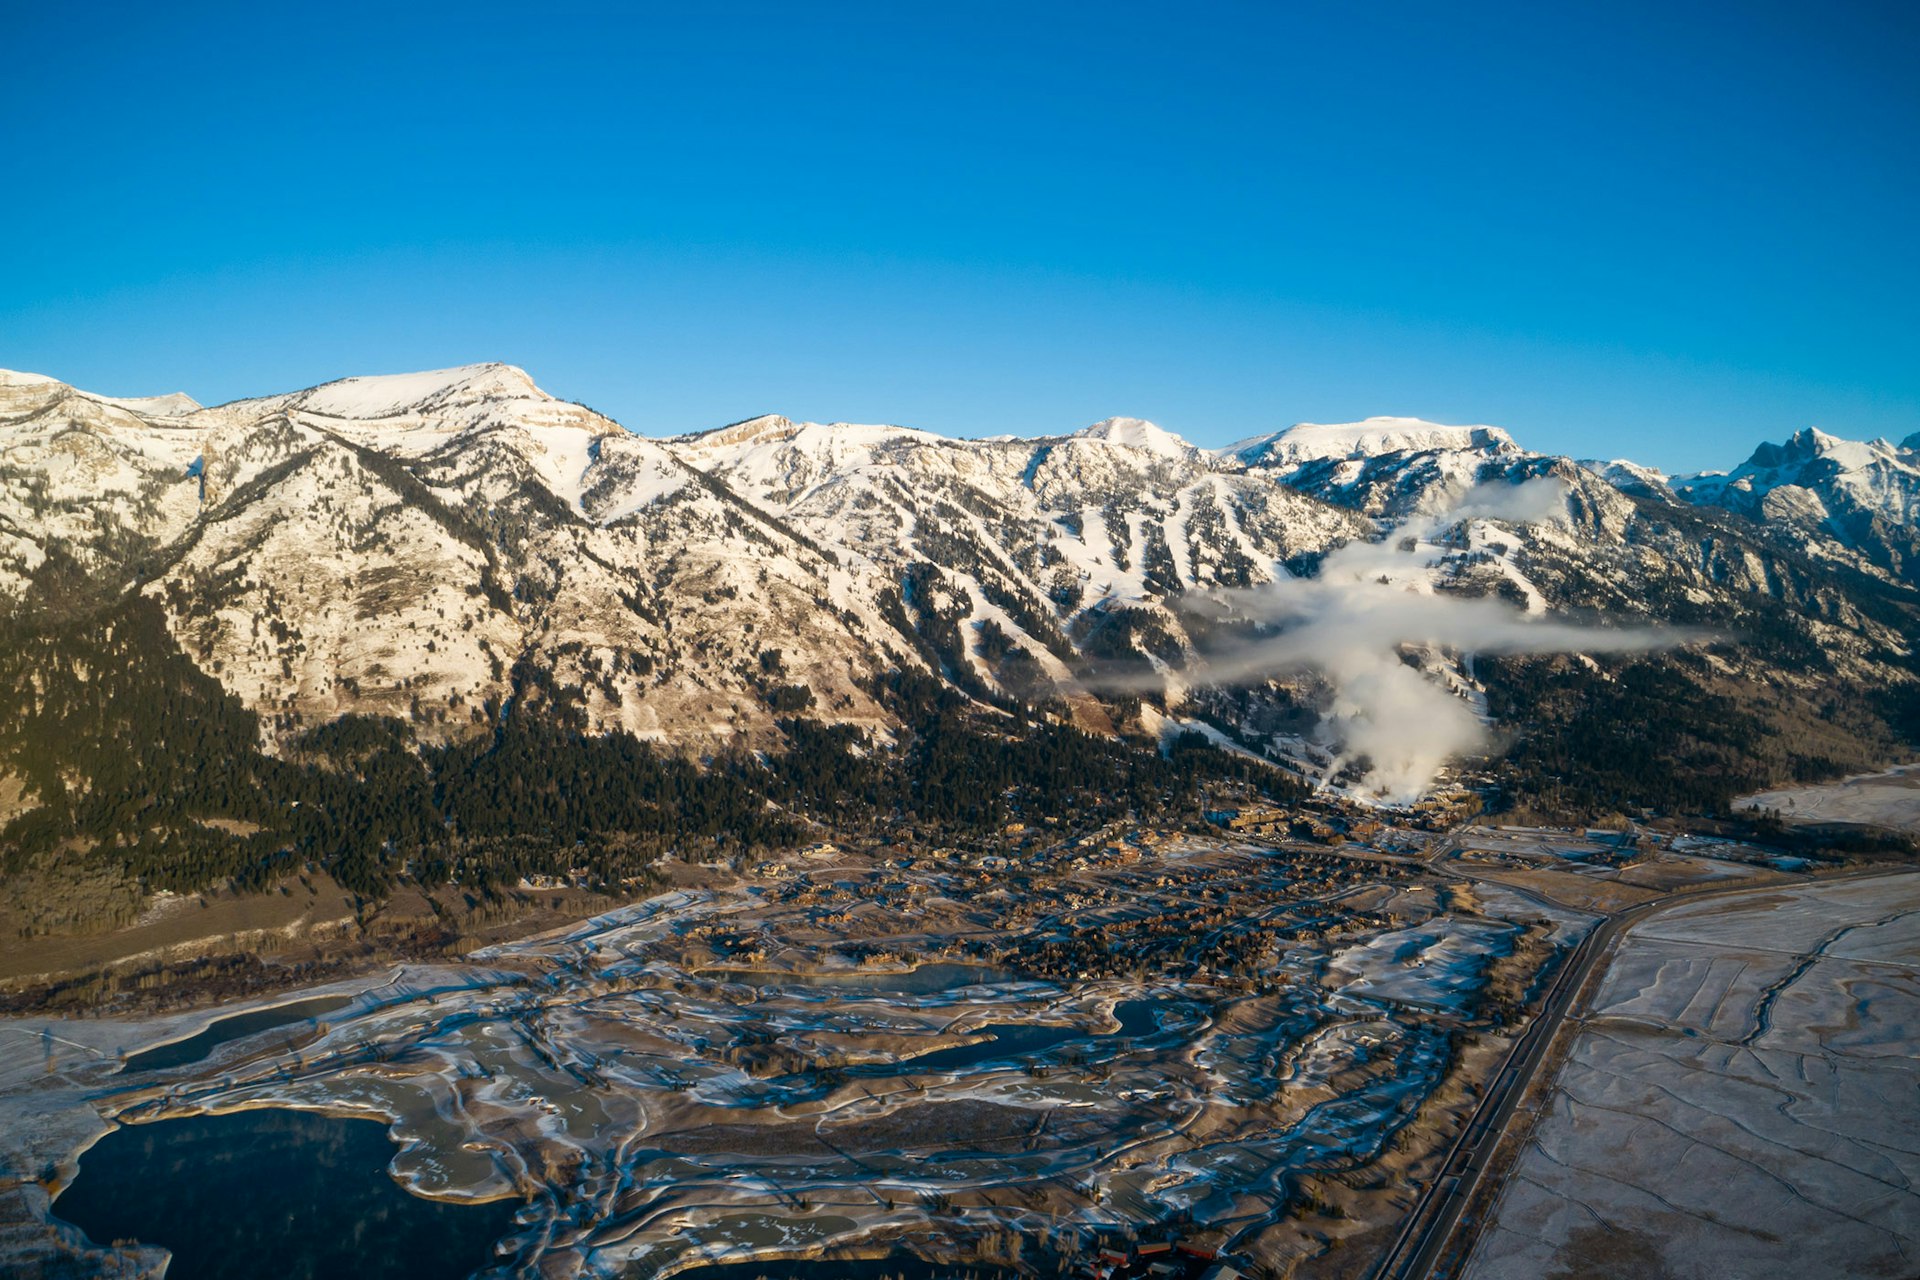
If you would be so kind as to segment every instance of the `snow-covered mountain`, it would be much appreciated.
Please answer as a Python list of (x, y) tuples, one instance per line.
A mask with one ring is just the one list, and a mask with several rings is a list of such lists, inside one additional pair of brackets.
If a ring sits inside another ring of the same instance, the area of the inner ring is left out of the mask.
[(1346, 424), (1299, 423), (1275, 433), (1252, 437), (1226, 447), (1219, 453), (1250, 466), (1284, 469), (1322, 460), (1363, 461), (1383, 454), (1501, 450), (1518, 451), (1518, 447), (1505, 430), (1489, 426), (1450, 426), (1412, 418), (1384, 416)]
[(1448, 426), (1411, 418), (1378, 417), (1351, 424), (1298, 424), (1273, 434), (1249, 438), (1220, 451), (1218, 457), (1261, 476), (1377, 517), (1402, 518), (1427, 505), (1441, 504), (1471, 488), (1487, 463), (1521, 458), (1524, 453), (1503, 429), (1484, 426)]
[(1828, 545), (1830, 553), (1841, 559), (1853, 553), (1870, 566), (1911, 580), (1920, 569), (1920, 545), (1914, 534), (1920, 519), (1920, 435), (1897, 445), (1883, 439), (1858, 443), (1809, 427), (1780, 444), (1762, 443), (1745, 463), (1731, 471), (1676, 478), (1672, 487), (1689, 502), (1722, 507), (1763, 523), (1791, 527)]
[[(960, 441), (900, 426), (802, 423), (771, 415), (669, 440), (643, 440), (589, 409), (551, 397), (514, 366), (490, 364), (346, 380), (203, 409), (183, 396), (116, 400), (33, 375), (0, 374), (0, 610), (17, 618), (73, 618), (115, 599), (149, 601), (183, 654), (258, 717), (269, 751), (344, 715), (398, 717), (422, 741), (455, 742), (487, 733), (507, 708), (562, 706), (593, 734), (621, 729), (682, 751), (782, 750), (793, 718), (848, 726), (877, 750), (898, 742), (904, 725), (884, 686), (894, 672), (917, 672), (956, 691), (989, 718), (1031, 707), (1098, 733), (1160, 734), (1185, 724), (1328, 781), (1367, 764), (1343, 738), (1336, 711), (1348, 695), (1306, 664), (1219, 680), (1212, 675), (1336, 557), (1373, 566), (1355, 580), (1418, 596), (1499, 600), (1524, 619), (1576, 616), (1609, 628), (1665, 623), (1750, 635), (1793, 617), (1772, 653), (1732, 644), (1688, 662), (1686, 679), (1815, 694), (1832, 683), (1910, 685), (1915, 453), (1806, 433), (1722, 477), (1673, 481), (1628, 462), (1580, 463), (1529, 452), (1503, 430), (1388, 417), (1335, 426), (1303, 424), (1209, 452), (1149, 422), (1119, 417), (1047, 438)], [(1476, 664), (1472, 643), (1412, 628), (1391, 647), (1496, 729), (1524, 720)]]
[(394, 377), (351, 378), (299, 393), (150, 418), (49, 381), (0, 383), (0, 594), (31, 603), (49, 562), (72, 562), (88, 581), (158, 601), (184, 651), (284, 735), (346, 713), (406, 715), (429, 735), (468, 732), (513, 695), (522, 666), (579, 695), (591, 725), (680, 742), (769, 732), (768, 688), (805, 683), (816, 701), (850, 722), (878, 723), (879, 713), (861, 682), (913, 651), (837, 558), (652, 443), (583, 408), (546, 396), (517, 368), (489, 365)]

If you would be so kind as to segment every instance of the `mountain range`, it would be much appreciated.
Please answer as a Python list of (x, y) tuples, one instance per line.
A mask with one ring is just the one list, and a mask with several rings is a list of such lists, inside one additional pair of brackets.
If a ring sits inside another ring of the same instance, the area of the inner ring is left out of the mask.
[[(957, 440), (905, 427), (794, 422), (777, 415), (671, 439), (645, 439), (503, 364), (355, 379), (205, 409), (183, 395), (114, 399), (47, 378), (0, 371), (0, 822), (16, 848), (99, 850), (170, 837), (150, 824), (268, 828), (143, 773), (171, 739), (202, 741), (202, 753), (257, 751), (256, 767), (356, 771), (324, 745), (340, 726), (391, 737), (432, 776), (447, 752), (480, 752), (510, 720), (636, 745), (701, 771), (832, 750), (864, 761), (910, 756), (935, 701), (976, 732), (1000, 738), (1072, 730), (1120, 750), (1163, 753), (1177, 739), (1360, 802), (1407, 801), (1377, 760), (1395, 704), (1369, 692), (1372, 674), (1298, 652), (1256, 670), (1245, 656), (1285, 631), (1288, 600), (1329, 586), (1329, 566), (1398, 599), (1475, 601), (1496, 627), (1579, 624), (1580, 635), (1550, 643), (1479, 642), (1456, 623), (1434, 628), (1410, 614), (1388, 638), (1395, 663), (1444, 693), (1485, 729), (1453, 780), (1472, 775), (1494, 803), (1579, 812), (1720, 805), (1742, 788), (1879, 760), (1911, 732), (1920, 613), (1920, 439), (1856, 443), (1808, 429), (1725, 473), (1671, 478), (1628, 461), (1582, 461), (1535, 453), (1496, 428), (1397, 419), (1298, 425), (1212, 451), (1145, 421), (1117, 418), (1049, 438)], [(195, 727), (135, 722), (101, 691), (116, 680), (190, 699)], [(240, 725), (214, 749), (204, 726)]]

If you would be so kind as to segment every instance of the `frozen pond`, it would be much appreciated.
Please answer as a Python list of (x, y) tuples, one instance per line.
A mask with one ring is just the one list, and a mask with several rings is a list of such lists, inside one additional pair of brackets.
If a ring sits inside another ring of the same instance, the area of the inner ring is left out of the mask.
[[(860, 1069), (859, 1075), (887, 1075), (958, 1071), (988, 1063), (1036, 1057), (1060, 1046), (1081, 1043), (1092, 1052), (1111, 1051), (1114, 1043), (1152, 1036), (1159, 1026), (1157, 1011), (1163, 1002), (1151, 1000), (1122, 1001), (1114, 1011), (1120, 1027), (1110, 1035), (1094, 1035), (1079, 1026), (1038, 1024), (988, 1024), (976, 1029), (987, 1038), (971, 1044), (938, 1050), (882, 1067)], [(1191, 1013), (1191, 1006), (1179, 1006), (1182, 1010)]]
[(494, 1241), (509, 1230), (514, 1204), (450, 1205), (410, 1195), (386, 1171), (395, 1151), (383, 1124), (292, 1111), (270, 1110), (168, 1120), (113, 1130), (83, 1155), (78, 1179), (55, 1201), (55, 1212), (101, 1244), (128, 1237), (166, 1246), (173, 1254), (168, 1280), (253, 1280), (266, 1274), (290, 1280), (454, 1280), (487, 1265)]
[(686, 1280), (1014, 1280), (1018, 1273), (977, 1264), (945, 1264), (929, 1262), (910, 1255), (880, 1259), (819, 1261), (809, 1260), (769, 1261), (700, 1268), (682, 1273)]
[(124, 1067), (125, 1072), (156, 1071), (202, 1061), (221, 1045), (269, 1030), (311, 1020), (346, 1007), (353, 997), (340, 995), (312, 998), (218, 1019), (196, 1034), (177, 1041), (156, 1046), (130, 1057)]
[(800, 973), (763, 970), (708, 969), (707, 974), (721, 980), (768, 988), (817, 988), (831, 991), (902, 995), (930, 995), (974, 986), (1019, 981), (1021, 976), (1010, 970), (988, 965), (933, 963), (907, 970), (870, 972), (853, 970)]

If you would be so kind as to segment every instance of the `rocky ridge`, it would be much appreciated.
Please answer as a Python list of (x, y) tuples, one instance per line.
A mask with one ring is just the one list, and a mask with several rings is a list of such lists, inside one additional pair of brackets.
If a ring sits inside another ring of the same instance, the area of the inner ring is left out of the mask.
[[(771, 415), (669, 440), (642, 439), (593, 411), (546, 394), (519, 368), (492, 364), (342, 381), (203, 409), (184, 396), (115, 400), (32, 375), (0, 374), (0, 604), (18, 618), (69, 616), (117, 599), (152, 602), (182, 653), (253, 714), (270, 753), (345, 715), (399, 718), (422, 742), (456, 742), (492, 732), (506, 707), (562, 703), (589, 733), (625, 732), (680, 752), (783, 749), (792, 720), (847, 726), (879, 750), (897, 742), (903, 721), (882, 690), (890, 672), (920, 672), (993, 715), (1036, 713), (1092, 731), (1161, 737), (1185, 727), (1333, 785), (1354, 764), (1324, 721), (1330, 691), (1306, 670), (1214, 689), (1203, 676), (1206, 655), (1251, 624), (1194, 600), (1287, 589), (1341, 547), (1373, 540), (1405, 550), (1394, 580), (1406, 591), (1504, 599), (1520, 615), (1690, 627), (1722, 639), (1687, 658), (1685, 679), (1784, 707), (1817, 702), (1831, 689), (1912, 686), (1914, 507), (1920, 459), (1908, 446), (1850, 444), (1813, 431), (1761, 450), (1734, 474), (1673, 481), (1630, 463), (1581, 463), (1529, 452), (1503, 430), (1382, 418), (1345, 426), (1302, 425), (1210, 452), (1143, 420), (1115, 419), (1051, 438), (961, 441), (900, 427), (802, 423)], [(1410, 636), (1402, 657), (1466, 700), (1496, 729), (1525, 733), (1527, 716), (1492, 690), (1473, 653)], [(1554, 500), (1532, 511), (1476, 506), (1478, 493), (1548, 481)]]

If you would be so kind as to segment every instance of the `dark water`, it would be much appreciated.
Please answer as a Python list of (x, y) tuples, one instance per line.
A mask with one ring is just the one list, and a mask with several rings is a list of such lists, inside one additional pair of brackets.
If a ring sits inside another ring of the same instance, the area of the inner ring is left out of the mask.
[(1154, 999), (1142, 998), (1118, 1003), (1113, 1010), (1119, 1026), (1116, 1036), (1131, 1039), (1146, 1039), (1158, 1030), (1158, 1012), (1163, 1009), (1190, 1014), (1195, 1007), (1187, 1004)]
[(79, 1176), (55, 1201), (53, 1211), (102, 1245), (125, 1237), (166, 1247), (174, 1253), (167, 1280), (457, 1280), (491, 1263), (494, 1241), (510, 1232), (516, 1202), (453, 1206), (410, 1195), (386, 1173), (395, 1150), (383, 1123), (281, 1110), (176, 1119), (124, 1127), (110, 1133), (81, 1157)]
[(133, 1055), (122, 1070), (126, 1072), (160, 1070), (203, 1060), (219, 1045), (274, 1028), (308, 1020), (342, 1008), (352, 1001), (353, 996), (340, 995), (312, 998), (216, 1020), (196, 1035)]
[(883, 1073), (889, 1075), (960, 1070), (984, 1063), (1037, 1054), (1064, 1043), (1088, 1038), (1088, 1033), (1080, 1027), (1028, 1024), (987, 1024), (978, 1029), (993, 1038), (939, 1050), (884, 1066)]
[(986, 1024), (978, 1029), (993, 1038), (948, 1048), (893, 1063), (851, 1069), (848, 1074), (890, 1076), (961, 1070), (985, 1063), (1037, 1056), (1062, 1045), (1081, 1044), (1092, 1058), (1104, 1058), (1119, 1040), (1142, 1040), (1157, 1032), (1158, 1010), (1168, 1005), (1153, 999), (1138, 999), (1117, 1003), (1114, 1012), (1120, 1028), (1114, 1033), (1091, 1033), (1079, 1026), (1034, 1024)]

